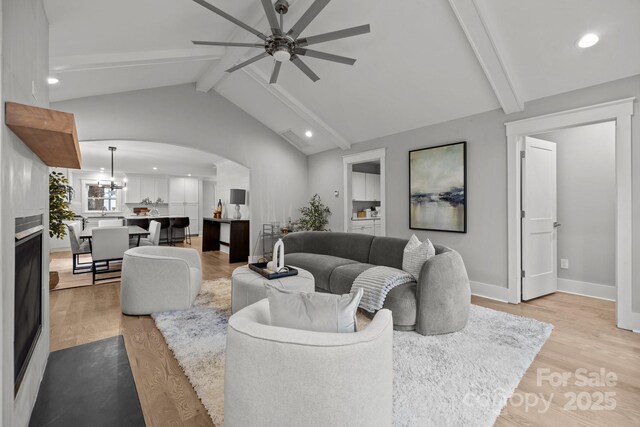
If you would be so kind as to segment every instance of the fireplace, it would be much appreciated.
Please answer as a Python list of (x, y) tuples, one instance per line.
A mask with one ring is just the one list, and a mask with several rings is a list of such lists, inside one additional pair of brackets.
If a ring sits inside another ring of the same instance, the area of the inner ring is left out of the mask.
[(43, 295), (42, 276), (43, 235), (42, 214), (28, 217), (16, 218), (15, 223), (15, 281), (14, 328), (14, 392), (17, 393), (42, 329), (42, 299)]

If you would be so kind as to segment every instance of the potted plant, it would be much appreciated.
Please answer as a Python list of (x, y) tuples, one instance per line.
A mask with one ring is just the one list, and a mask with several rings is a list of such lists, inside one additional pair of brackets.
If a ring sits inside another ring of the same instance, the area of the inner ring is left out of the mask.
[(303, 207), (299, 209), (302, 215), (299, 221), (299, 225), (302, 230), (309, 231), (331, 231), (326, 229), (331, 213), (330, 209), (322, 203), (319, 195), (315, 194), (311, 199), (308, 206)]
[[(66, 226), (63, 220), (73, 220), (75, 216), (74, 212), (69, 207), (69, 203), (74, 193), (73, 187), (69, 185), (67, 178), (62, 173), (53, 171), (49, 175), (49, 236), (52, 238), (64, 238), (67, 233)], [(52, 290), (59, 282), (59, 275), (57, 271), (49, 271), (49, 286)]]

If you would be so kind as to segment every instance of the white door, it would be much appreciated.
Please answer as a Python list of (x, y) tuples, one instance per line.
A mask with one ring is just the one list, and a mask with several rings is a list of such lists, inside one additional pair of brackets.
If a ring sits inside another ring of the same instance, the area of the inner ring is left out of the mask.
[(525, 141), (525, 155), (522, 162), (522, 267), (523, 271), (522, 284), (522, 300), (528, 300), (552, 293), (557, 291), (557, 235), (556, 231), (557, 221), (556, 143), (528, 137)]

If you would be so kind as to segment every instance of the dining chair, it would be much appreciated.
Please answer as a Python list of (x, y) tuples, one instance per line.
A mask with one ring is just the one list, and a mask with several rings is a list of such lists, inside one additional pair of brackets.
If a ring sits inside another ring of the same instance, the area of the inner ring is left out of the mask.
[(103, 279), (97, 279), (96, 276), (100, 274), (112, 273), (121, 271), (121, 269), (112, 270), (110, 267), (110, 262), (119, 261), (123, 259), (124, 254), (129, 248), (129, 232), (128, 227), (99, 227), (92, 229), (92, 272), (93, 274), (92, 283), (95, 284), (97, 280), (104, 280), (118, 278), (113, 276)]
[(173, 243), (173, 233), (174, 229), (184, 229), (184, 237), (186, 242), (191, 246), (190, 225), (190, 221), (189, 217), (175, 217), (172, 221), (170, 233), (171, 233), (171, 240)]
[(80, 263), (80, 255), (87, 254), (91, 254), (91, 248), (89, 240), (82, 242), (80, 241), (79, 236), (81, 232), (79, 223), (73, 223), (71, 224), (67, 224), (69, 235), (70, 246), (72, 254), (72, 270), (73, 274), (88, 273), (92, 271), (92, 262), (88, 262)]
[[(125, 225), (130, 226), (137, 226), (146, 230), (149, 230), (149, 226), (150, 222), (149, 218), (130, 218), (125, 220)], [(130, 236), (129, 243), (130, 248), (138, 246), (138, 242), (139, 240), (138, 236)]]
[(123, 226), (123, 220), (119, 219), (115, 220), (99, 220), (98, 223), (98, 227), (118, 227)]
[(159, 246), (160, 235), (161, 225), (159, 221), (152, 220), (149, 225), (149, 231), (150, 233), (148, 237), (140, 239), (139, 246), (137, 243), (130, 247), (141, 246)]

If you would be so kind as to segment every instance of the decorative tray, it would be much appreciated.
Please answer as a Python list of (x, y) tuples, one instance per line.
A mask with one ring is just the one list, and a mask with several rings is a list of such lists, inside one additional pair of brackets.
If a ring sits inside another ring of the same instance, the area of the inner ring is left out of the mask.
[(260, 263), (249, 263), (249, 268), (254, 271), (261, 275), (269, 280), (298, 275), (298, 270), (294, 268), (289, 266), (285, 266), (289, 271), (277, 273), (266, 269), (268, 262), (262, 262)]

